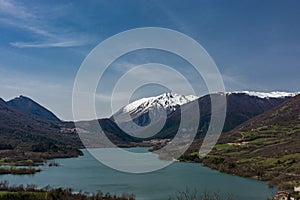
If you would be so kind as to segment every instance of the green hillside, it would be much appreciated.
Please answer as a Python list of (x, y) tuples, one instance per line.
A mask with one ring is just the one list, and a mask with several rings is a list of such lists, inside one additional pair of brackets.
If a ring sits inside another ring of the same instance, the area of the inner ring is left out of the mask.
[(294, 186), (300, 186), (300, 100), (300, 96), (298, 95), (277, 107), (242, 124), (229, 133), (223, 134), (211, 153), (202, 159), (199, 159), (197, 154), (201, 141), (197, 140), (181, 159), (185, 161), (192, 161), (201, 162), (207, 166), (224, 172), (247, 177), (252, 177), (262, 180), (269, 181), (270, 186), (276, 186), (282, 189), (293, 189)]

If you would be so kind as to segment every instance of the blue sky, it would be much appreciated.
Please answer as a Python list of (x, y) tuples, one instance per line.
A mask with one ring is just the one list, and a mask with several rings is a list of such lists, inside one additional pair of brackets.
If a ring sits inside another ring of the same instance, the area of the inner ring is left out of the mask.
[[(162, 27), (177, 30), (193, 38), (203, 46), (215, 61), (223, 77), (225, 85), (227, 91), (244, 90), (269, 91), (279, 90), (286, 91), (300, 91), (300, 61), (300, 25), (300, 2), (296, 0), (283, 1), (275, 0), (264, 1), (256, 0), (249, 1), (235, 0), (223, 1), (219, 0), (191, 1), (60, 1), (22, 1), (0, 0), (0, 95), (5, 101), (21, 94), (32, 98), (50, 109), (61, 118), (67, 120), (72, 120), (71, 98), (74, 79), (83, 60), (96, 45), (109, 37), (126, 30), (141, 27)], [(106, 117), (111, 114), (108, 109), (99, 107), (99, 117)], [(130, 59), (126, 59), (119, 63), (136, 64)], [(108, 79), (116, 76), (113, 69), (108, 75)], [(144, 61), (149, 61), (149, 55), (144, 59), (139, 59), (137, 63)], [(182, 62), (173, 60), (170, 55), (170, 59), (173, 64)], [(139, 58), (144, 56), (137, 54), (134, 59)], [(160, 56), (160, 61), (169, 56)], [(150, 53), (150, 57), (156, 54)], [(156, 93), (162, 90), (156, 89)]]

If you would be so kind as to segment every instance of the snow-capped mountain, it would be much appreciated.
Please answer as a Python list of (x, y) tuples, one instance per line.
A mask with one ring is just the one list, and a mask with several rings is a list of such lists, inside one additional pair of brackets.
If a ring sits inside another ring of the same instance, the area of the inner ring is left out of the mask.
[(140, 99), (131, 103), (127, 105), (122, 108), (112, 116), (112, 119), (118, 119), (118, 121), (126, 122), (133, 121), (137, 124), (141, 126), (146, 125), (150, 123), (150, 119), (149, 115), (151, 115), (152, 121), (160, 120), (163, 115), (169, 115), (182, 105), (192, 101), (198, 99), (199, 97), (192, 95), (181, 95), (174, 93), (165, 93), (159, 96), (144, 98)]
[(264, 92), (248, 91), (235, 91), (233, 92), (229, 92), (225, 93), (228, 95), (235, 94), (245, 94), (251, 96), (255, 96), (261, 98), (280, 98), (293, 97), (299, 94), (300, 94), (300, 92), (293, 92), (295, 93), (287, 92), (276, 91), (270, 92)]
[[(154, 97), (144, 98), (133, 102), (123, 107), (108, 120), (113, 122), (108, 126), (109, 130), (108, 132), (111, 133), (117, 130), (136, 137), (149, 138), (172, 138), (176, 133), (177, 128), (181, 121), (181, 108), (184, 107), (184, 110), (189, 113), (192, 120), (195, 115), (194, 104), (190, 103), (193, 101), (197, 101), (200, 112), (200, 118), (197, 136), (200, 137), (206, 133), (210, 124), (211, 110), (211, 99), (209, 94), (201, 97), (191, 96), (187, 96), (171, 93), (167, 93)], [(215, 93), (211, 95), (226, 95), (227, 105), (226, 120), (223, 128), (223, 132), (228, 132), (242, 123), (279, 105), (285, 101), (300, 93), (276, 92), (260, 92), (238, 91), (237, 92)], [(152, 133), (158, 133), (153, 136)], [(116, 126), (118, 128), (111, 129)]]
[[(116, 118), (118, 122), (123, 122), (125, 123), (134, 121), (137, 125), (144, 126), (151, 122), (160, 120), (174, 112), (182, 105), (183, 105), (200, 98), (191, 94), (187, 96), (174, 93), (165, 93), (159, 96), (143, 98), (133, 102), (127, 105), (122, 108), (110, 118), (115, 121)], [(225, 92), (226, 96), (233, 96), (240, 95), (252, 97), (257, 97), (261, 99), (284, 99), (293, 97), (300, 93), (298, 92), (290, 93), (292, 92), (281, 92), (277, 91), (271, 92), (266, 92), (244, 91), (235, 91), (233, 92)], [(247, 102), (253, 98), (248, 99), (248, 98), (243, 100)]]
[(155, 107), (169, 111), (177, 110), (176, 109), (176, 107), (185, 104), (198, 98), (197, 96), (191, 95), (186, 96), (177, 94), (175, 93), (164, 93), (164, 94), (154, 97), (143, 98), (139, 100), (133, 102), (124, 107), (123, 106), (123, 111), (126, 112), (136, 113), (137, 112), (142, 112)]

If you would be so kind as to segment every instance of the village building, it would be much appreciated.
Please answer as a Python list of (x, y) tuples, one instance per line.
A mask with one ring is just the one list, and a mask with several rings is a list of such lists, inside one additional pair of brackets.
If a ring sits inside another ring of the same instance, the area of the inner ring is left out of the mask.
[(292, 194), (286, 191), (278, 191), (277, 195), (274, 196), (273, 200), (291, 200), (291, 196), (290, 195)]

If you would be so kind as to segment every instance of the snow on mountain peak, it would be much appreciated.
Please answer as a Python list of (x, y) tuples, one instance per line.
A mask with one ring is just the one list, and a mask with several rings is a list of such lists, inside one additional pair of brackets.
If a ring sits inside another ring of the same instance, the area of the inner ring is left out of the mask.
[(278, 98), (293, 97), (300, 93), (298, 92), (291, 93), (289, 92), (282, 92), (278, 91), (268, 92), (263, 92), (247, 91), (236, 91), (234, 92), (227, 92), (228, 95), (233, 94), (246, 94), (250, 96), (256, 96), (260, 98)]
[(128, 112), (130, 112), (137, 109), (140, 110), (145, 110), (152, 107), (160, 107), (164, 109), (174, 109), (174, 107), (182, 105), (194, 100), (195, 100), (199, 97), (193, 95), (189, 95), (185, 96), (186, 95), (181, 95), (171, 92), (169, 93), (165, 93), (158, 96), (152, 97), (143, 98), (133, 102), (123, 107), (123, 111)]

